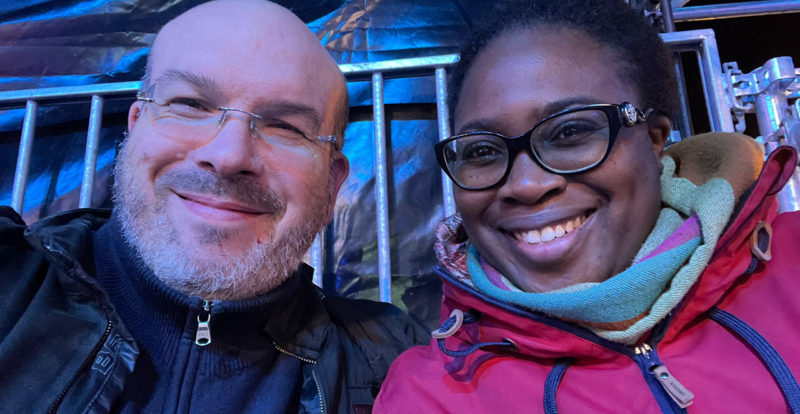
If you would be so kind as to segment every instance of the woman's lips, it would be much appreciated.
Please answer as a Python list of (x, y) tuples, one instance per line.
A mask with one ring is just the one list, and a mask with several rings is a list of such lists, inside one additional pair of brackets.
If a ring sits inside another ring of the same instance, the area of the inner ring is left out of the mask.
[(552, 220), (548, 220), (548, 224), (538, 227), (522, 229), (521, 227), (501, 231), (512, 243), (514, 252), (508, 251), (509, 255), (520, 254), (529, 262), (542, 264), (553, 263), (563, 260), (567, 256), (579, 250), (585, 239), (587, 229), (592, 226), (594, 209), (582, 212), (570, 217)]
[(524, 231), (520, 231), (511, 233), (516, 240), (530, 244), (537, 244), (549, 242), (555, 239), (560, 238), (570, 233), (580, 227), (588, 218), (588, 213), (579, 216), (566, 219), (556, 223), (539, 228)]

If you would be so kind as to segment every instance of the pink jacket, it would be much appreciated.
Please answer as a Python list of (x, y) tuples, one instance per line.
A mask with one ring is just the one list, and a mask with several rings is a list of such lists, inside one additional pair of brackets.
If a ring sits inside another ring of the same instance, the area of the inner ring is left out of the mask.
[[(454, 308), (468, 314), (462, 326), (450, 337), (408, 350), (395, 361), (377, 399), (374, 413), (588, 413), (645, 413), (668, 412), (713, 413), (767, 413), (800, 412), (800, 266), (800, 213), (777, 214), (775, 196), (793, 172), (798, 158), (792, 149), (782, 148), (775, 151), (765, 165), (755, 186), (719, 242), (711, 262), (682, 303), (634, 348), (605, 340), (581, 327), (497, 301), (463, 284), (443, 271), (444, 291), (441, 319), (446, 320)], [(751, 235), (762, 220), (772, 225), (771, 261), (757, 259), (751, 249)], [(465, 356), (446, 356), (439, 342), (449, 351), (464, 351)], [(677, 402), (690, 400), (687, 391), (694, 396), (686, 409)]]

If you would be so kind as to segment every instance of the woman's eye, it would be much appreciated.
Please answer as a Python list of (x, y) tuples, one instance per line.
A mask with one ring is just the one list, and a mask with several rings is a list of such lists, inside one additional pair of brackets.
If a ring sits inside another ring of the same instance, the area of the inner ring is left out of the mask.
[(595, 124), (584, 122), (570, 122), (558, 126), (557, 128), (550, 133), (547, 142), (556, 145), (568, 145), (580, 142), (585, 138), (590, 137), (600, 129)]
[(462, 158), (467, 161), (484, 161), (495, 158), (502, 155), (502, 150), (495, 145), (487, 143), (475, 143), (464, 149), (462, 153)]

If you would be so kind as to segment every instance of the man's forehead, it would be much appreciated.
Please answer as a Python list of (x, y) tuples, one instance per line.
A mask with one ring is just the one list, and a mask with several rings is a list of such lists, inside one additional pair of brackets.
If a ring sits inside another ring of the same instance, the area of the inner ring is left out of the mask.
[(203, 4), (190, 10), (167, 23), (157, 36), (153, 48), (153, 53), (158, 54), (161, 47), (170, 49), (174, 52), (182, 47), (208, 44), (209, 48), (214, 46), (235, 51), (241, 49), (263, 53), (271, 53), (279, 55), (303, 55), (318, 56), (322, 54), (329, 58), (316, 37), (299, 18), (286, 9), (273, 3), (259, 0), (219, 0)]
[(344, 80), (335, 62), (303, 22), (286, 9), (268, 2), (244, 0), (227, 0), (202, 4), (168, 23), (158, 35), (151, 52), (149, 64), (149, 81), (152, 86), (163, 89), (163, 85), (185, 85), (220, 99), (227, 105), (242, 104), (280, 109), (284, 111), (320, 117), (325, 116), (331, 100), (339, 90), (344, 89)]

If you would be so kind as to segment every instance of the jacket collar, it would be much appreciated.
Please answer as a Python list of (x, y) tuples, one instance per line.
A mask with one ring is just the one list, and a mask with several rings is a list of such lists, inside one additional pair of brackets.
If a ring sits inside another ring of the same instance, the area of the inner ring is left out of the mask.
[(24, 232), (27, 241), (36, 249), (43, 252), (48, 256), (56, 259), (56, 264), (70, 268), (79, 265), (88, 271), (94, 268), (90, 259), (92, 251), (87, 251), (91, 245), (90, 241), (93, 233), (109, 220), (112, 210), (102, 209), (78, 209), (64, 212), (43, 218), (27, 227)]
[(298, 356), (315, 361), (319, 359), (327, 336), (332, 327), (329, 314), (322, 301), (324, 295), (320, 289), (312, 283), (313, 268), (302, 263), (300, 269), (291, 277), (297, 279), (297, 286), (291, 297), (262, 328), (264, 333), (273, 340), (275, 344), (287, 351)]
[[(327, 335), (331, 327), (329, 315), (322, 302), (323, 292), (311, 282), (314, 269), (304, 263), (287, 281), (294, 286), (288, 294), (288, 300), (281, 306), (276, 307), (274, 315), (263, 326), (262, 331), (278, 345), (295, 355), (312, 360), (318, 359)], [(106, 296), (94, 279), (94, 263), (92, 259), (91, 244), (92, 235), (111, 219), (111, 209), (79, 209), (61, 213), (44, 218), (26, 228), (25, 237), (31, 245), (53, 260), (52, 262), (66, 270), (73, 277), (77, 277), (90, 285), (101, 295)], [(70, 284), (65, 287), (73, 286), (77, 295), (86, 288)]]
[(793, 174), (797, 163), (797, 153), (792, 147), (782, 146), (771, 153), (764, 166), (756, 183), (752, 186), (748, 195), (740, 201), (738, 211), (719, 240), (714, 254), (708, 266), (679, 308), (675, 310), (675, 315), (669, 329), (670, 334), (674, 335), (699, 315), (705, 312), (722, 299), (732, 285), (741, 277), (746, 277), (745, 270), (754, 259), (750, 251), (750, 236), (760, 221), (771, 223), (778, 213), (776, 195)]
[[(601, 338), (585, 328), (573, 323), (563, 321), (549, 316), (543, 313), (529, 310), (503, 302), (482, 293), (442, 269), (437, 269), (443, 280), (443, 301), (441, 319), (445, 319), (454, 308), (464, 311), (477, 311), (479, 315), (477, 322), (472, 324), (464, 324), (454, 335), (468, 344), (474, 344), (480, 342), (500, 342), (505, 339), (514, 343), (517, 352), (529, 356), (539, 358), (588, 357), (598, 360), (602, 360), (615, 358), (619, 352), (631, 352), (631, 348)], [(460, 343), (458, 347), (466, 346)]]

